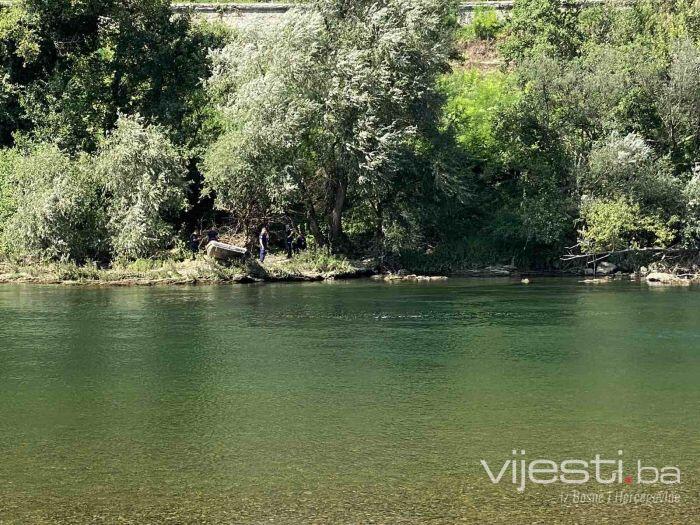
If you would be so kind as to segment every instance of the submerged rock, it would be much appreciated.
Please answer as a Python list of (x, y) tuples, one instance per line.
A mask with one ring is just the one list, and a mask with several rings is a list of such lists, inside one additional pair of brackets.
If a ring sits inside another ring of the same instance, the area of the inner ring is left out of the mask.
[(690, 280), (682, 278), (670, 273), (652, 272), (647, 275), (646, 279), (647, 283), (652, 284), (659, 285), (690, 285)]
[(443, 281), (449, 279), (444, 276), (427, 276), (414, 274), (400, 273), (392, 274), (379, 275), (374, 278), (381, 279), (388, 281)]
[(601, 278), (587, 279), (580, 281), (579, 282), (587, 284), (601, 284), (613, 282), (613, 281), (612, 277), (605, 277)]

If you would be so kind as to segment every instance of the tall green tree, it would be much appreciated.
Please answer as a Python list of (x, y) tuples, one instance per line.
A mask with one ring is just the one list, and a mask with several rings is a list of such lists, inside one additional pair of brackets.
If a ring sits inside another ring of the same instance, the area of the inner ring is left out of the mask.
[(12, 99), (4, 107), (21, 108), (21, 114), (8, 122), (3, 139), (6, 144), (12, 127), (39, 140), (50, 140), (71, 151), (94, 150), (101, 136), (115, 125), (119, 113), (136, 114), (174, 130), (172, 135), (180, 144), (190, 141), (200, 122), (193, 116), (202, 102), (200, 80), (208, 75), (208, 48), (218, 43), (219, 35), (193, 24), (188, 14), (173, 15), (169, 0), (24, 0), (0, 16), (0, 51), (4, 51), (0, 66), (0, 102), (10, 95)]
[(451, 48), (451, 16), (455, 5), (441, 0), (393, 0), (375, 1), (319, 0), (302, 9), (294, 9), (276, 25), (247, 30), (233, 43), (214, 55), (215, 67), (209, 86), (228, 125), (225, 133), (210, 150), (203, 166), (209, 187), (217, 193), (218, 205), (245, 220), (259, 219), (301, 207), (318, 242), (338, 248), (345, 244), (343, 217), (352, 198), (369, 202), (380, 230), (384, 212), (409, 174), (419, 151), (429, 149), (438, 125), (441, 99), (436, 89), (436, 77), (446, 70)]

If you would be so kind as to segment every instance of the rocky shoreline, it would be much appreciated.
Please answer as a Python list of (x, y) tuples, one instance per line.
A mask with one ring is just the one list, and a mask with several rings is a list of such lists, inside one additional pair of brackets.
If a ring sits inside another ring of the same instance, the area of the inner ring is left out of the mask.
[[(384, 282), (444, 282), (451, 278), (505, 278), (518, 279), (523, 284), (529, 284), (538, 278), (565, 277), (581, 277), (581, 272), (523, 272), (512, 266), (491, 266), (449, 273), (445, 275), (423, 275), (403, 269), (393, 272), (379, 269), (373, 264), (357, 264), (343, 270), (325, 271), (275, 271), (258, 266), (249, 271), (240, 271), (214, 265), (195, 267), (182, 263), (165, 269), (137, 272), (74, 267), (67, 271), (60, 267), (44, 266), (14, 267), (10, 269), (0, 263), (0, 284), (21, 284), (130, 287), (235, 284), (316, 282), (368, 278)], [(613, 264), (601, 264), (594, 276), (592, 270), (584, 272), (582, 283), (601, 284), (623, 279), (645, 282), (651, 286), (688, 286), (700, 283), (700, 272), (689, 272), (687, 268), (684, 273), (661, 267), (643, 268), (636, 272), (622, 272)]]

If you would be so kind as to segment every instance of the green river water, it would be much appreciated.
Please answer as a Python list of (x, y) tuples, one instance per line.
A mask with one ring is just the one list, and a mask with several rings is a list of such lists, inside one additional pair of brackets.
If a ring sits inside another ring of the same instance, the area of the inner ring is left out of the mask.
[[(452, 280), (442, 283), (384, 283), (364, 281), (297, 284), (167, 288), (97, 288), (8, 285), (0, 287), (0, 523), (603, 523), (700, 523), (700, 289), (651, 287), (626, 281), (591, 287), (573, 280), (542, 279), (525, 286), (510, 280)], [(675, 466), (682, 472), (679, 484), (531, 484), (520, 494), (507, 473), (498, 485), (491, 482), (479, 461), (485, 459), (496, 474), (515, 448), (526, 460), (623, 458), (624, 474), (637, 474), (637, 460), (654, 467)], [(659, 494), (665, 491), (681, 501), (619, 503), (614, 494)], [(613, 491), (612, 502), (586, 503), (572, 501), (574, 489), (589, 495)]]

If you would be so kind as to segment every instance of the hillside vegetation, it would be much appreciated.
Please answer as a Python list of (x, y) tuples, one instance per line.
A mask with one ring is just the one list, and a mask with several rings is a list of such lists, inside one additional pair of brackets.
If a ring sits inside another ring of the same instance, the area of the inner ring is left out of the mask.
[(351, 257), (374, 257), (386, 266), (435, 273), (499, 264), (545, 269), (560, 268), (562, 254), (626, 251), (622, 264), (646, 264), (645, 248), (670, 248), (696, 254), (700, 243), (700, 5), (698, 0), (642, 0), (623, 8), (616, 2), (579, 10), (560, 0), (520, 0), (504, 22), (485, 6), (467, 28), (457, 25), (457, 3), (443, 0), (316, 0), (281, 17), (278, 23), (237, 30), (192, 19), (186, 12), (172, 16), (169, 1), (158, 0), (86, 2), (26, 0), (0, 12), (0, 257), (14, 264), (57, 262), (109, 266), (145, 258), (172, 258), (194, 229), (220, 226), (254, 242), (262, 224), (270, 225), (276, 243), (286, 224), (306, 233), (312, 246)]

